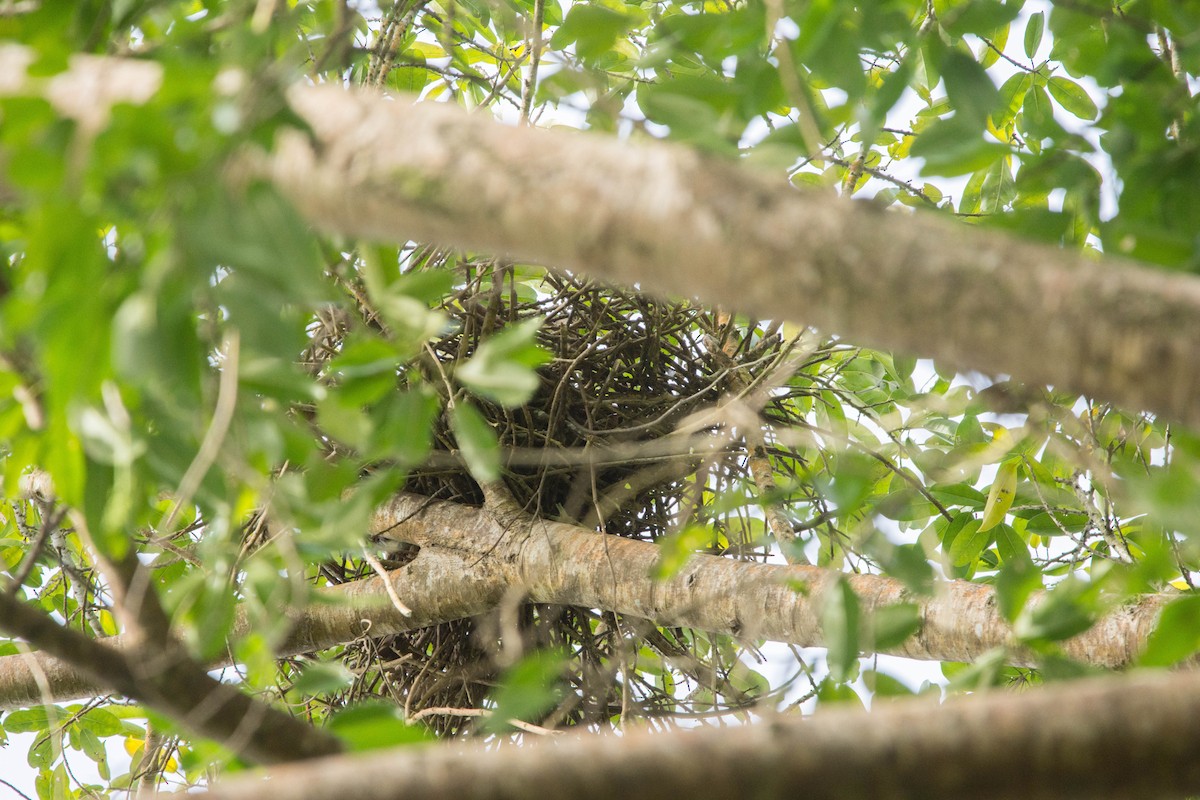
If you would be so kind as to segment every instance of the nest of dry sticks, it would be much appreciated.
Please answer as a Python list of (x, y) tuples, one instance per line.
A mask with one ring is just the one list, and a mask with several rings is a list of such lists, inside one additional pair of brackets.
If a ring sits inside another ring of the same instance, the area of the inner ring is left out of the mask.
[[(529, 512), (619, 536), (652, 541), (697, 518), (714, 527), (714, 552), (734, 549), (739, 557), (765, 557), (767, 543), (732, 518), (762, 517), (744, 508), (706, 516), (705, 503), (726, 487), (752, 483), (746, 443), (714, 409), (731, 398), (753, 398), (754, 423), (767, 432), (759, 448), (772, 449), (771, 425), (795, 423), (794, 386), (763, 392), (761, 387), (778, 376), (790, 350), (777, 329), (763, 330), (693, 304), (664, 302), (565, 274), (546, 274), (534, 292), (519, 282), (514, 267), (489, 261), (459, 263), (463, 281), (443, 308), (454, 324), (424, 354), (449, 366), (471, 355), (488, 334), (507, 324), (531, 317), (545, 319), (537, 338), (554, 359), (539, 369), (540, 386), (528, 404), (512, 410), (472, 398), (494, 425), (507, 457), (503, 480), (513, 498)], [(442, 735), (474, 731), (489, 694), (516, 653), (552, 647), (568, 655), (570, 686), (560, 703), (535, 723), (541, 727), (607, 726), (620, 716), (664, 718), (742, 709), (760, 698), (734, 679), (743, 650), (734, 643), (587, 608), (526, 605), (507, 610), (508, 618), (459, 621), (356, 645), (348, 657), (363, 674), (346, 701), (374, 693), (395, 700)], [(454, 439), (444, 420), (437, 424), (434, 457), (410, 474), (405, 489), (445, 500), (482, 505), (482, 490), (456, 457)], [(446, 268), (450, 254), (417, 248), (408, 254), (404, 269)], [(346, 563), (348, 579), (366, 572)], [(793, 356), (789, 374), (803, 364)], [(369, 308), (359, 307), (365, 319), (373, 318)]]

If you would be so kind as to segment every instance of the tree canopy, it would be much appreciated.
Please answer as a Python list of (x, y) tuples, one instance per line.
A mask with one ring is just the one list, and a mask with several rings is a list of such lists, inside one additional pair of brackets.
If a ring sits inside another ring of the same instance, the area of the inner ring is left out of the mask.
[[(22, 744), (37, 795), (58, 798), (205, 785), (234, 798), (262, 790), (255, 767), (331, 757), (317, 772), (301, 762), (272, 771), (279, 797), (441, 796), (615, 795), (639, 790), (720, 798), (736, 785), (779, 797), (815, 783), (831, 796), (1015, 797), (1199, 792), (1200, 684), (1187, 670), (1199, 649), (1200, 489), (1200, 292), (1200, 133), (1193, 93), (1200, 75), (1200, 7), (1163, 0), (623, 0), (179, 0), (0, 0), (0, 600), (0, 734)], [(920, 683), (878, 652), (937, 662), (944, 680)], [(347, 761), (345, 752), (383, 749), (380, 761)], [(578, 732), (560, 748), (529, 744)], [(1161, 673), (1106, 678), (1134, 666)]]

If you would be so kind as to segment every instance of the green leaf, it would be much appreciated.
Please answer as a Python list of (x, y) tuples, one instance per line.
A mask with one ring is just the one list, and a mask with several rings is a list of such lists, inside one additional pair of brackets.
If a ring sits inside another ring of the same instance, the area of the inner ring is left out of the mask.
[(982, 134), (982, 123), (977, 125), (964, 116), (961, 120), (957, 117), (940, 120), (924, 130), (916, 139), (911, 151), (912, 155), (925, 159), (924, 173), (953, 176), (970, 173), (990, 166), (1012, 152), (1007, 146), (985, 140)]
[(859, 696), (852, 686), (837, 680), (831, 675), (825, 678), (818, 686), (817, 697), (821, 704), (835, 705), (852, 704), (859, 708), (864, 708), (863, 698)]
[(456, 379), (475, 392), (507, 407), (520, 406), (529, 400), (537, 389), (540, 381), (536, 368), (548, 362), (553, 357), (535, 343), (535, 336), (541, 324), (541, 319), (532, 318), (519, 323), (484, 341), (470, 359), (455, 372)]
[(981, 533), (991, 529), (1003, 521), (1012, 505), (1015, 498), (1017, 483), (1017, 474), (1020, 461), (1011, 458), (1001, 464), (991, 487), (983, 513), (979, 529)]
[(942, 26), (948, 31), (958, 36), (970, 33), (981, 35), (987, 35), (1012, 21), (1020, 14), (1022, 2), (1003, 2), (996, 0), (937, 0), (934, 7)]
[(943, 79), (957, 119), (961, 118), (965, 124), (962, 130), (973, 128), (982, 132), (989, 114), (998, 106), (1000, 97), (999, 92), (983, 68), (970, 56), (957, 50), (951, 50), (946, 56), (942, 64)]
[(1024, 52), (1028, 58), (1034, 59), (1042, 41), (1045, 29), (1045, 12), (1039, 11), (1032, 14), (1027, 21), (1024, 37)]
[(874, 612), (871, 619), (873, 638), (873, 650), (887, 650), (896, 647), (921, 630), (923, 623), (919, 605), (913, 603), (897, 603), (880, 608)]
[(848, 581), (844, 577), (840, 577), (825, 593), (821, 621), (827, 649), (830, 672), (834, 681), (843, 682), (851, 679), (858, 666), (858, 658), (860, 651), (860, 612), (859, 601)]
[(995, 581), (998, 608), (1006, 620), (1013, 622), (1024, 609), (1029, 597), (1036, 591), (1042, 588), (1042, 575), (1029, 557), (1026, 550), (1026, 558), (1009, 559), (1003, 563)]
[(1090, 628), (1099, 612), (1097, 597), (1100, 588), (1098, 584), (1088, 584), (1072, 578), (1056, 586), (1044, 595), (1044, 599), (1031, 609), (1027, 608), (1018, 618), (1014, 626), (1014, 634), (1023, 641), (1033, 644), (1058, 641), (1072, 637)]
[(370, 416), (355, 404), (346, 402), (337, 392), (331, 392), (317, 402), (318, 419), (322, 429), (340, 442), (360, 450), (370, 447), (374, 425)]
[(933, 568), (927, 559), (923, 548), (918, 544), (905, 544), (896, 546), (889, 555), (884, 558), (883, 563), (886, 574), (902, 581), (909, 590), (920, 596), (931, 596), (934, 592), (935, 576)]
[(561, 653), (550, 651), (539, 651), (526, 656), (506, 672), (492, 696), (496, 704), (492, 714), (484, 723), (483, 728), (492, 731), (510, 730), (509, 720), (533, 721), (555, 706), (563, 697), (562, 675), (567, 662)]
[(355, 676), (342, 663), (320, 662), (314, 662), (305, 665), (302, 671), (290, 687), (290, 691), (303, 695), (313, 695), (331, 693), (345, 688), (353, 682)]
[(678, 531), (661, 537), (655, 541), (659, 554), (652, 572), (652, 577), (657, 580), (663, 580), (678, 573), (698, 550), (713, 545), (714, 533), (712, 528), (700, 525), (689, 525)]
[(1089, 121), (1095, 120), (1099, 112), (1096, 105), (1083, 87), (1068, 78), (1061, 76), (1052, 76), (1047, 83), (1047, 87), (1051, 96), (1067, 111), (1078, 118)]
[(399, 710), (392, 702), (366, 701), (337, 712), (328, 720), (327, 729), (340, 738), (351, 751), (362, 751), (425, 743), (432, 739), (421, 726), (409, 726), (401, 719)]
[[(36, 706), (31, 708), (11, 711), (4, 718), (4, 728), (9, 733), (26, 733), (46, 730), (49, 726), (49, 716), (47, 706)], [(62, 708), (55, 706), (55, 717), (60, 720), (66, 719), (67, 715)]]
[(985, 531), (981, 530), (979, 522), (973, 519), (967, 521), (955, 537), (950, 547), (949, 556), (954, 566), (959, 567), (966, 567), (975, 563), (990, 543), (992, 537)]
[(414, 66), (403, 66), (391, 70), (387, 77), (387, 83), (389, 87), (397, 91), (413, 94), (419, 94), (431, 77), (432, 73), (424, 67)]
[(244, 270), (256, 286), (289, 301), (308, 302), (321, 299), (326, 290), (320, 279), (319, 257), (309, 227), (273, 187), (257, 183), (240, 195), (216, 191), (205, 194), (181, 231), (183, 241), (198, 264), (210, 264)]
[(633, 26), (634, 18), (603, 6), (580, 3), (572, 6), (550, 41), (550, 48), (561, 50), (574, 42), (577, 55), (585, 61), (594, 60), (607, 53), (619, 37)]
[(997, 128), (1002, 129), (1012, 122), (1022, 105), (1025, 95), (1032, 83), (1032, 79), (1027, 73), (1016, 73), (1008, 78), (999, 89), (999, 98), (996, 110), (992, 114), (992, 122)]
[(375, 460), (390, 460), (396, 462), (402, 470), (418, 465), (425, 459), (431, 449), (434, 421), (442, 405), (434, 392), (426, 387), (418, 387), (410, 390), (395, 393), (383, 401), (373, 414), (375, 421), (375, 434), (371, 445), (365, 452), (366, 457)]
[(78, 724), (94, 733), (100, 737), (116, 736), (124, 731), (124, 723), (116, 714), (104, 708), (93, 708), (80, 718)]
[(1138, 659), (1138, 665), (1150, 667), (1172, 666), (1200, 649), (1200, 596), (1192, 595), (1174, 600), (1164, 607), (1154, 630), (1149, 636), (1144, 650)]
[(482, 483), (489, 483), (498, 479), (501, 474), (501, 466), (499, 444), (495, 432), (482, 414), (466, 400), (457, 402), (451, 411), (450, 426), (460, 450), (472, 475)]
[(874, 699), (901, 697), (911, 697), (915, 693), (906, 684), (891, 675), (875, 670), (868, 670), (863, 672), (862, 677), (864, 683), (872, 693)]

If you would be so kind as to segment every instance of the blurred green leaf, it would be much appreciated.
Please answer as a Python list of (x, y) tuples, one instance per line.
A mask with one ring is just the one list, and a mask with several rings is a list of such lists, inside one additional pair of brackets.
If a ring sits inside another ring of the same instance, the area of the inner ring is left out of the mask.
[(1145, 647), (1138, 659), (1140, 665), (1149, 667), (1174, 665), (1200, 649), (1200, 596), (1186, 596), (1174, 600), (1163, 608), (1156, 627), (1147, 640)]
[(858, 599), (848, 581), (840, 576), (824, 593), (821, 615), (821, 622), (828, 654), (830, 673), (833, 680), (839, 682), (850, 680), (858, 667), (858, 657), (861, 649), (860, 638), (861, 614)]
[(303, 695), (324, 694), (341, 690), (349, 686), (354, 679), (354, 675), (341, 663), (314, 662), (305, 664), (300, 674), (293, 682), (290, 691)]
[(465, 401), (458, 401), (451, 411), (450, 424), (459, 448), (473, 476), (482, 483), (492, 482), (500, 477), (501, 469), (499, 444), (495, 432), (480, 412), (472, 405)]
[(897, 603), (877, 609), (871, 616), (871, 626), (873, 637), (873, 649), (883, 651), (896, 647), (921, 630), (923, 623), (920, 607), (914, 603)]
[(689, 525), (678, 531), (659, 538), (655, 543), (659, 553), (652, 575), (655, 580), (662, 580), (678, 574), (696, 552), (711, 545), (715, 535), (711, 528), (698, 525)]
[(536, 368), (548, 362), (552, 355), (537, 345), (535, 338), (542, 321), (536, 318), (523, 321), (484, 341), (468, 361), (455, 372), (455, 377), (471, 390), (504, 406), (511, 407), (522, 405), (530, 399), (540, 383)]
[(564, 689), (561, 681), (566, 659), (561, 653), (550, 651), (537, 651), (526, 656), (504, 674), (492, 696), (495, 706), (491, 714), (484, 722), (483, 727), (490, 731), (510, 730), (510, 720), (531, 722), (554, 707), (563, 697)]
[(400, 716), (400, 712), (394, 704), (376, 701), (366, 701), (337, 712), (330, 717), (326, 727), (346, 744), (349, 750), (357, 752), (426, 743), (432, 739), (423, 727), (407, 725)]

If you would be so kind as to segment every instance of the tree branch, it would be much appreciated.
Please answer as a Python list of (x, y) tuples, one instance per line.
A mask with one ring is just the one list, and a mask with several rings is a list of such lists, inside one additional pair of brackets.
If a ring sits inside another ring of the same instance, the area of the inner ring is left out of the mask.
[[(560, 737), (552, 743), (528, 742), (518, 750), (475, 745), (394, 750), (376, 755), (322, 760), (270, 771), (269, 794), (291, 800), (324, 800), (341, 797), (375, 800), (399, 798), (494, 800), (539, 797), (605, 800), (614, 797), (685, 797), (691, 800), (724, 800), (731, 797), (832, 799), (871, 798), (930, 800), (960, 797), (1033, 800), (1182, 796), (1200, 792), (1200, 674), (1191, 672), (1096, 679), (1017, 693), (999, 691), (948, 700), (941, 708), (928, 697), (883, 704), (870, 713), (845, 709), (824, 710), (811, 717), (783, 716), (750, 725), (655, 734), (636, 730), (619, 737)], [(205, 796), (214, 800), (257, 800), (267, 786), (258, 775), (224, 781)]]
[[(291, 655), (319, 650), (363, 636), (381, 636), (481, 614), (497, 607), (509, 587), (521, 587), (531, 602), (594, 607), (648, 619), (660, 625), (690, 627), (752, 640), (762, 638), (818, 647), (826, 641), (819, 622), (824, 593), (841, 574), (815, 567), (769, 565), (696, 554), (680, 572), (659, 582), (650, 578), (660, 552), (653, 544), (597, 534), (590, 530), (533, 518), (501, 503), (499, 512), (402, 493), (378, 511), (371, 527), (375, 534), (422, 546), (415, 561), (389, 574), (413, 613), (407, 618), (393, 606), (379, 577), (319, 591), (320, 598), (297, 618), (294, 629), (276, 652)], [(916, 635), (888, 652), (916, 659), (971, 661), (995, 647), (1010, 647), (1009, 664), (1035, 665), (1035, 655), (1016, 646), (1009, 623), (998, 613), (993, 588), (962, 582), (942, 582), (933, 598), (914, 598), (900, 581), (876, 575), (848, 575), (866, 616), (896, 602), (918, 602), (923, 625)], [(1127, 666), (1138, 656), (1168, 597), (1150, 594), (1110, 612), (1086, 632), (1062, 644), (1065, 656), (1107, 669)], [(19, 656), (0, 657), (0, 708), (40, 703), (40, 694), (26, 660)], [(100, 683), (87, 681), (66, 665), (42, 655), (39, 662), (55, 695), (67, 699), (96, 693)], [(234, 630), (236, 636), (249, 627), (242, 614)], [(116, 636), (112, 647), (128, 647)]]
[[(405, 598), (413, 613), (406, 618), (391, 605), (380, 577), (362, 580), (319, 591), (320, 597), (298, 617), (286, 640), (278, 646), (278, 655), (287, 656), (320, 650), (365, 636), (383, 636), (480, 614), (497, 606), (506, 588), (504, 575), (473, 555), (424, 547), (415, 561), (390, 573), (394, 583), (404, 587)], [(57, 650), (43, 647), (34, 657), (56, 699), (63, 701), (102, 694), (114, 687), (92, 671), (84, 672), (74, 666), (75, 657), (57, 658)], [(42, 697), (25, 656), (0, 656), (0, 710), (41, 704)], [(106, 649), (124, 653), (133, 649), (126, 636), (116, 636), (100, 640)], [(239, 609), (232, 636), (244, 635), (251, 625), (243, 609)], [(232, 662), (227, 658), (208, 665), (212, 668), (227, 666)]]
[(273, 180), (316, 226), (328, 231), (374, 239), (430, 241), (583, 271), (606, 280), (704, 301), (758, 316), (810, 324), (860, 343), (935, 357), (951, 367), (1009, 374), (1026, 382), (1056, 386), (1200, 426), (1200, 371), (1194, 367), (1200, 347), (1200, 279), (1112, 259), (1099, 260), (927, 214), (897, 213), (789, 186), (785, 180), (669, 145), (619, 141), (567, 132), (510, 128), (444, 104), (385, 101), (375, 94), (332, 87), (297, 87), (290, 96), (294, 108), (314, 129), (316, 141), (296, 131), (282, 134), (273, 153), (252, 168)]
[(153, 655), (140, 648), (129, 648), (126, 653), (58, 624), (45, 613), (5, 593), (0, 595), (0, 630), (23, 639), (71, 666), (85, 677), (167, 715), (196, 734), (217, 740), (253, 762), (267, 764), (334, 754), (342, 750), (338, 739), (213, 678), (189, 659), (170, 649)]
[[(692, 296), (764, 318), (795, 320), (870, 345), (935, 357), (952, 367), (1004, 373), (1200, 425), (1200, 375), (1193, 355), (1200, 350), (1200, 279), (1108, 258), (1095, 259), (930, 215), (886, 212), (866, 203), (842, 202), (820, 191), (797, 191), (783, 180), (659, 142), (637, 144), (557, 131), (510, 128), (444, 104), (387, 101), (377, 93), (297, 85), (289, 97), (316, 136), (285, 130), (274, 153), (236, 165), (229, 178), (270, 177), (318, 227), (341, 234), (396, 241), (417, 239), (505, 254), (661, 292)], [(93, 128), (103, 125), (111, 103), (143, 101), (157, 91), (162, 71), (156, 63), (74, 56), (70, 71), (49, 80), (26, 79), (31, 51), (9, 45), (0, 49), (0, 94), (36, 93), (47, 97), (61, 112)]]

